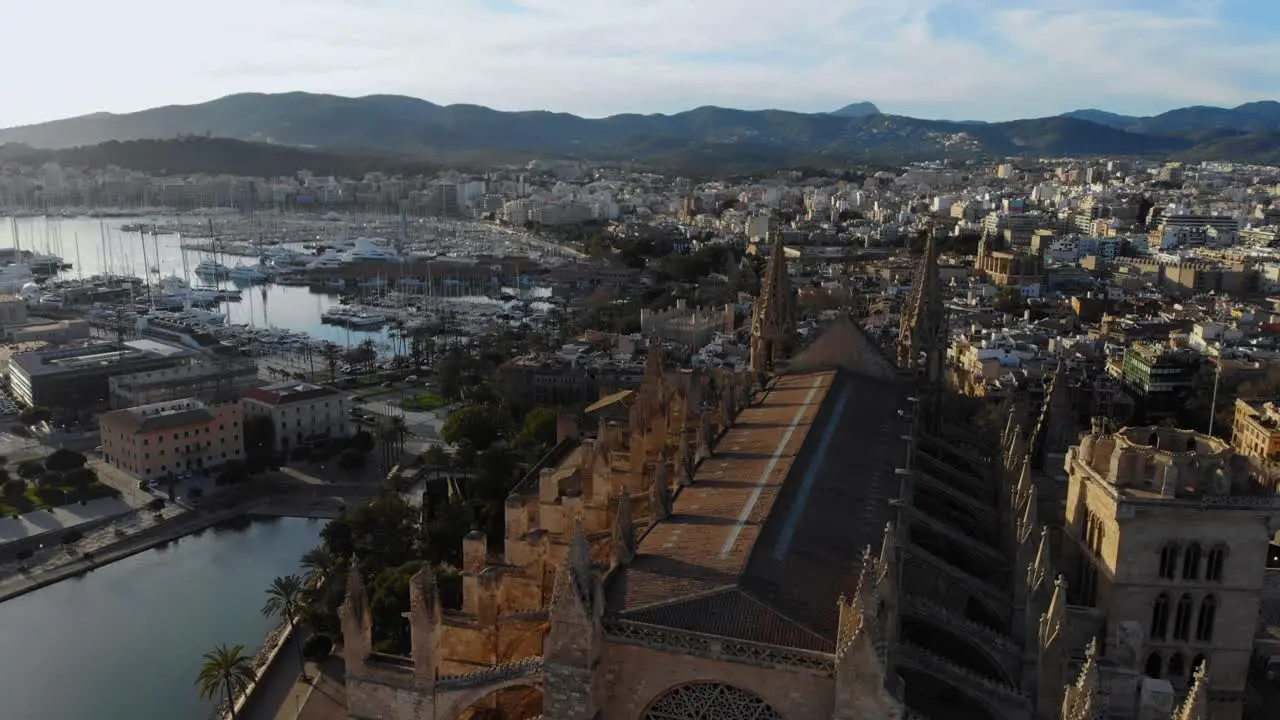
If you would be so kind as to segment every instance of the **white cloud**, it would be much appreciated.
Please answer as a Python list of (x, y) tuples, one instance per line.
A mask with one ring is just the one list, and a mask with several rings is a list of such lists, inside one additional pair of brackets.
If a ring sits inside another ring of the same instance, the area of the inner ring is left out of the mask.
[(498, 13), (478, 3), (438, 0), (227, 0), (206, 4), (127, 0), (105, 5), (78, 0), (17, 4), (4, 10), (8, 58), (24, 58), (22, 67), (0, 75), (0, 127), (105, 109), (123, 111), (176, 102), (195, 102), (234, 92), (304, 90), (346, 94), (403, 93), (443, 103), (470, 102), (506, 109), (546, 108), (595, 116), (619, 112), (670, 112), (705, 104), (821, 111), (866, 98), (893, 112), (985, 119), (1051, 114), (1083, 105), (1125, 111), (1200, 102), (1232, 104), (1280, 86), (1280, 46), (1244, 43), (1224, 22), (1217, 4), (1191, 1), (1178, 14), (1145, 0), (1063, 2), (975, 0), (847, 0), (841, 3), (763, 0), (516, 0), (526, 12)]

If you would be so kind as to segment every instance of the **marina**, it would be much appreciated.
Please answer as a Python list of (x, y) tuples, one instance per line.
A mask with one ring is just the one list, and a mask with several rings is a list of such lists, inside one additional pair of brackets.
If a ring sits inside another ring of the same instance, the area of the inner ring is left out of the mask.
[[(537, 270), (577, 261), (573, 253), (521, 231), (456, 220), (269, 218), (265, 220), (236, 216), (145, 222), (114, 218), (20, 217), (0, 222), (0, 249), (21, 247), (27, 260), (0, 266), (0, 292), (20, 293), (33, 314), (86, 317), (100, 335), (131, 334), (162, 328), (193, 336), (206, 336), (250, 354), (321, 354), (371, 343), (379, 355), (394, 355), (401, 336), (438, 327), (447, 317), (453, 334), (466, 337), (510, 327), (536, 328), (554, 321), (556, 310), (547, 289), (536, 287)], [(155, 229), (191, 229), (212, 227), (219, 239), (199, 242), (175, 232), (151, 232)], [(227, 225), (227, 238), (260, 230), (251, 250), (221, 238), (220, 223)], [(32, 256), (70, 267), (48, 276), (32, 270)]]

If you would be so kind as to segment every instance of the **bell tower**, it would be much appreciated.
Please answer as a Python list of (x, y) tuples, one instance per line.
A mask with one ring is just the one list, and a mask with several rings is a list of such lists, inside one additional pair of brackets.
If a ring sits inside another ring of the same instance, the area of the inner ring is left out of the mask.
[(753, 374), (760, 376), (773, 372), (776, 363), (788, 355), (795, 330), (795, 308), (783, 243), (779, 233), (773, 241), (770, 257), (761, 286), (760, 294), (756, 300), (753, 309), (750, 346), (750, 366)]
[(947, 349), (947, 324), (938, 267), (938, 252), (935, 234), (931, 231), (926, 242), (925, 252), (916, 271), (911, 290), (900, 316), (900, 332), (897, 343), (897, 367), (915, 372), (922, 402), (926, 407), (922, 415), (926, 422), (935, 425), (941, 421), (939, 406), (945, 381), (945, 357)]

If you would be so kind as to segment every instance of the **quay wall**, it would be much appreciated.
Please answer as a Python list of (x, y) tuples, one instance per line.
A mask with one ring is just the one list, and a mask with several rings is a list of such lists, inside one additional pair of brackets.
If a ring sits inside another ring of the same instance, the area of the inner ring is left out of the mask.
[(56, 568), (44, 572), (11, 578), (0, 582), (0, 602), (11, 599), (145, 551), (168, 543), (184, 536), (245, 514), (245, 509), (239, 508), (207, 513), (197, 513), (181, 516), (149, 528), (93, 553), (90, 558), (80, 557)]
[(0, 562), (6, 562), (15, 561), (22, 552), (28, 550), (34, 551), (45, 545), (58, 545), (66, 534), (75, 531), (85, 534), (96, 530), (128, 517), (133, 513), (146, 511), (133, 510), (98, 518), (67, 527), (62, 527), (26, 537), (7, 542), (0, 546)]
[[(170, 542), (220, 523), (240, 517), (295, 517), (325, 519), (335, 519), (342, 511), (346, 503), (331, 499), (319, 502), (311, 498), (292, 498), (285, 496), (224, 508), (199, 510), (176, 517), (121, 539), (117, 542), (93, 552), (88, 558), (82, 556), (51, 570), (29, 575), (21, 575), (0, 581), (0, 602), (10, 599)], [(120, 518), (116, 516), (76, 526), (80, 530), (90, 530)], [(47, 534), (56, 538), (67, 530)]]

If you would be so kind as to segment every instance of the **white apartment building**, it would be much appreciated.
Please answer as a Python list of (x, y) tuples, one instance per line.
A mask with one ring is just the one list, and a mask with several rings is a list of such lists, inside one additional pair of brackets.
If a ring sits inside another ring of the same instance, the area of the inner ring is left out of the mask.
[[(313, 439), (348, 436), (353, 431), (347, 410), (350, 406), (345, 396), (333, 389), (304, 382), (286, 381), (248, 390), (240, 401), (246, 423), (253, 418), (264, 416), (270, 417), (274, 428), (274, 446), (277, 452), (285, 453)], [(253, 438), (246, 437), (248, 443), (258, 442)]]

